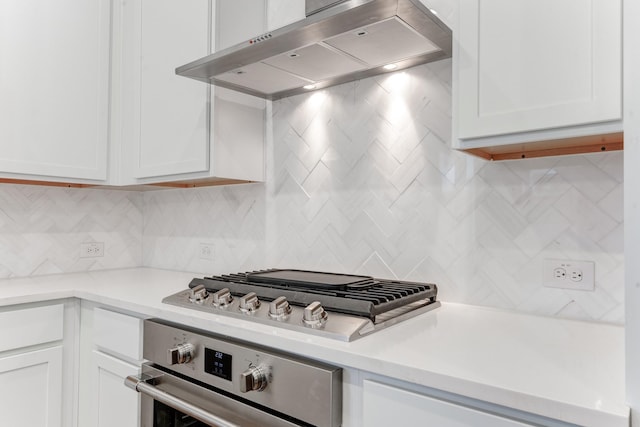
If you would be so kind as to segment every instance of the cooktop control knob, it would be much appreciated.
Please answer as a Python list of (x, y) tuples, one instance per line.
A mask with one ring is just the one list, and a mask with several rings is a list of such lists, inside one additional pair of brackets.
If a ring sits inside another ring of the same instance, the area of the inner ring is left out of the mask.
[(292, 309), (289, 303), (284, 296), (280, 296), (271, 302), (269, 306), (269, 317), (276, 320), (286, 320), (291, 312)]
[(201, 304), (208, 296), (209, 295), (204, 285), (200, 284), (190, 289), (188, 298), (190, 302), (195, 303)]
[(306, 307), (303, 312), (303, 317), (302, 321), (305, 326), (315, 329), (323, 327), (327, 320), (328, 316), (326, 312), (319, 301), (314, 301)]
[(246, 314), (253, 314), (260, 306), (260, 302), (255, 292), (250, 292), (240, 298), (239, 305), (239, 310)]
[(267, 380), (266, 370), (259, 366), (251, 366), (241, 374), (240, 379), (240, 392), (245, 393), (251, 391), (262, 391), (266, 388), (268, 383)]
[(167, 363), (170, 365), (180, 364), (184, 364), (190, 362), (194, 358), (195, 354), (195, 348), (193, 344), (189, 343), (177, 344), (174, 348), (169, 349), (167, 355)]
[(212, 304), (216, 307), (223, 308), (229, 305), (233, 301), (233, 297), (230, 292), (229, 288), (224, 288), (212, 294)]

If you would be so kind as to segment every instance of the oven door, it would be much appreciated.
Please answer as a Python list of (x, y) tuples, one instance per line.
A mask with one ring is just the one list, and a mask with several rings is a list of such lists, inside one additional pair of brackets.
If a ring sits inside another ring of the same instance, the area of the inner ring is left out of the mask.
[(268, 408), (258, 408), (205, 387), (173, 374), (156, 368), (149, 364), (143, 364), (142, 375), (126, 377), (125, 384), (131, 388), (141, 393), (141, 427), (198, 427), (203, 426), (226, 427), (265, 427), (308, 426), (308, 424), (289, 419), (285, 415), (269, 412)]

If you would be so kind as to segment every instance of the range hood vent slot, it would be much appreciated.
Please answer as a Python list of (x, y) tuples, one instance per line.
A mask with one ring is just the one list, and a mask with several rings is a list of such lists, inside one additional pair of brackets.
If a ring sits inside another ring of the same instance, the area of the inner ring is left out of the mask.
[(367, 77), (389, 72), (385, 65), (394, 64), (393, 71), (451, 57), (451, 30), (418, 0), (307, 0), (307, 18), (177, 68), (176, 74), (268, 99), (274, 100)]

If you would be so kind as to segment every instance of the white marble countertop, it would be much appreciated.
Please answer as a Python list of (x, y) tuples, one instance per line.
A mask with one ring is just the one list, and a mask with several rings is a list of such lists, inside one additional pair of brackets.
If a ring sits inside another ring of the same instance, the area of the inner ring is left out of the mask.
[(155, 317), (225, 334), (282, 350), (344, 366), (370, 372), (583, 426), (621, 427), (629, 425), (629, 408), (625, 405), (624, 354), (624, 327), (535, 316), (479, 307), (443, 302), (442, 307), (350, 343), (279, 329), (250, 322), (162, 304), (161, 298), (186, 288), (189, 280), (199, 274), (140, 268), (0, 280), (0, 306), (72, 297), (80, 298), (148, 316)]

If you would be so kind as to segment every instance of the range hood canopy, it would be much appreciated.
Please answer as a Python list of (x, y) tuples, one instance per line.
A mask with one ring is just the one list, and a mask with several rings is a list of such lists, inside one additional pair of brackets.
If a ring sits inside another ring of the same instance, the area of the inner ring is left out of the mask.
[(305, 19), (223, 50), (177, 68), (176, 74), (268, 99), (274, 100), (371, 76), (451, 57), (452, 31), (418, 0), (342, 0), (306, 0), (307, 15)]

